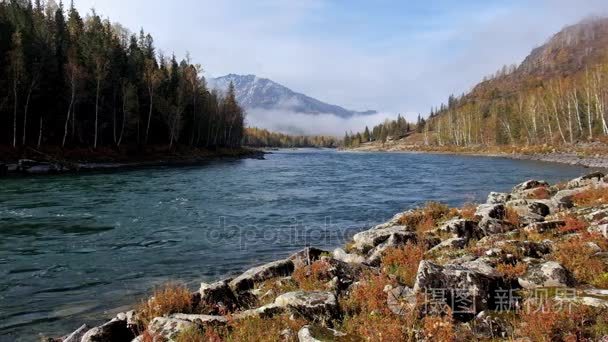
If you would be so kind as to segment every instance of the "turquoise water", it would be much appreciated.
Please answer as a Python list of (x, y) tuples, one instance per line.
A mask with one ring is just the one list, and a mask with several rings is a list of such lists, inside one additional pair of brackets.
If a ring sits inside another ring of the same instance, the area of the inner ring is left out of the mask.
[(117, 173), (0, 179), (0, 341), (32, 340), (40, 333), (53, 336), (69, 332), (84, 323), (99, 323), (100, 319), (126, 309), (147, 294), (152, 287), (170, 280), (184, 281), (196, 288), (198, 283), (233, 274), (256, 264), (283, 257), (307, 245), (334, 248), (356, 232), (388, 219), (398, 212), (431, 200), (457, 205), (467, 202), (484, 200), (490, 191), (504, 191), (529, 178), (538, 178), (553, 182), (573, 178), (589, 171), (584, 168), (537, 162), (475, 157), (414, 154), (346, 153), (324, 150), (278, 151), (267, 156), (267, 160), (250, 160), (214, 161), (202, 166), (178, 168), (155, 168)]

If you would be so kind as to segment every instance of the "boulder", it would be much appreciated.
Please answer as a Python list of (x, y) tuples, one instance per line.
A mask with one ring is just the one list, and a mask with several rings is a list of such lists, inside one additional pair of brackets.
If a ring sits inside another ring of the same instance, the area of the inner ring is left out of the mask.
[(81, 338), (81, 342), (106, 342), (104, 341), (120, 342), (124, 341), (129, 342), (137, 336), (128, 328), (126, 320), (120, 320), (116, 318), (100, 326), (88, 330)]
[(317, 321), (327, 323), (338, 316), (339, 310), (337, 299), (335, 295), (331, 292), (313, 291), (308, 292), (304, 291), (297, 291), (284, 294), (276, 298), (274, 305), (287, 308), (292, 314), (302, 317), (311, 321)]
[(549, 231), (555, 230), (565, 226), (566, 225), (565, 221), (561, 220), (551, 220), (553, 221), (549, 221), (532, 223), (528, 225), (524, 228), (524, 231), (529, 232), (543, 233)]
[(444, 298), (434, 298), (434, 300), (440, 300), (451, 307), (456, 317), (471, 318), (479, 312), (483, 310), (491, 309), (494, 304), (493, 293), (502, 286), (500, 280), (489, 276), (477, 270), (463, 266), (450, 264), (442, 266), (425, 260), (420, 263), (413, 290), (416, 293), (426, 293), (428, 297), (429, 291), (441, 290), (441, 294)]
[(373, 269), (365, 264), (348, 263), (336, 259), (328, 258), (323, 258), (322, 260), (328, 263), (329, 267), (327, 270), (328, 274), (332, 279), (332, 289), (338, 294), (346, 290), (361, 277), (361, 275), (368, 271), (373, 271)]
[(440, 231), (445, 232), (452, 234), (456, 237), (466, 239), (467, 241), (474, 238), (479, 239), (483, 236), (483, 232), (478, 226), (477, 222), (469, 220), (463, 219), (453, 219), (445, 223), (440, 227)]
[(190, 329), (197, 328), (197, 324), (190, 321), (181, 319), (165, 317), (158, 317), (153, 319), (151, 323), (148, 326), (148, 331), (154, 336), (160, 337), (163, 341), (172, 342), (176, 340), (181, 332)]
[(230, 312), (232, 312), (240, 307), (239, 302), (229, 285), (228, 281), (222, 280), (211, 284), (201, 283), (199, 291), (200, 297), (200, 302), (201, 307), (205, 308), (206, 312), (210, 314), (216, 314)]
[(333, 254), (332, 254), (334, 259), (342, 261), (348, 263), (360, 264), (364, 262), (365, 262), (365, 257), (357, 254), (352, 254), (346, 253), (342, 248), (338, 248), (334, 250)]
[(590, 174), (574, 179), (567, 183), (566, 188), (569, 189), (574, 189), (583, 187), (594, 186), (608, 186), (608, 183), (605, 182), (605, 174), (601, 172), (595, 172)]
[(257, 317), (264, 318), (271, 318), (278, 315), (285, 313), (286, 309), (285, 307), (277, 305), (273, 303), (258, 308), (247, 310), (237, 313), (232, 316), (234, 320), (240, 320), (244, 319)]
[(495, 246), (505, 249), (505, 247), (512, 247), (524, 257), (535, 258), (537, 259), (551, 253), (552, 249), (551, 245), (549, 243), (543, 242), (540, 243), (532, 241), (508, 240), (504, 240), (496, 242)]
[(491, 192), (488, 196), (488, 198), (486, 204), (503, 204), (510, 200), (510, 194), (506, 193)]
[(63, 338), (61, 342), (81, 342), (82, 338), (90, 329), (86, 324), (84, 324), (76, 330), (69, 335)]
[(464, 248), (467, 244), (468, 240), (464, 238), (460, 238), (456, 237), (455, 238), (451, 238), (444, 241), (439, 244), (426, 252), (429, 253), (435, 253), (445, 249), (460, 249)]
[(484, 204), (479, 206), (478, 207), (475, 216), (481, 220), (486, 219), (496, 219), (501, 220), (505, 218), (506, 212), (506, 208), (505, 204)]
[(572, 208), (574, 205), (572, 201), (574, 196), (582, 191), (581, 189), (573, 189), (569, 190), (563, 190), (559, 191), (553, 196), (552, 200), (555, 205), (559, 210), (568, 209)]
[(408, 231), (410, 229), (405, 226), (394, 226), (389, 228), (368, 230), (354, 235), (353, 239), (354, 243), (352, 247), (353, 248), (361, 253), (366, 253), (370, 250), (388, 240), (393, 234), (398, 235), (404, 240), (415, 238), (415, 233)]
[(550, 261), (540, 264), (532, 264), (528, 266), (527, 274), (517, 279), (520, 286), (526, 289), (531, 289), (549, 287), (570, 287), (575, 285), (575, 280), (570, 272), (557, 262)]
[(299, 330), (298, 335), (298, 342), (311, 342), (332, 341), (341, 338), (347, 335), (333, 329), (328, 328), (324, 327), (313, 327), (306, 325)]
[(541, 187), (548, 187), (550, 186), (547, 182), (543, 181), (533, 180), (529, 180), (527, 181), (522, 183), (515, 186), (512, 191), (514, 193), (521, 192), (534, 189)]
[(491, 235), (500, 234), (504, 234), (513, 230), (517, 228), (515, 225), (502, 219), (485, 218), (480, 221), (478, 225), (481, 230), (486, 236)]
[(498, 272), (494, 267), (493, 263), (489, 257), (481, 257), (474, 260), (462, 263), (461, 266), (467, 269), (474, 271), (483, 275), (489, 278), (496, 279), (500, 278), (501, 275)]
[(289, 276), (293, 273), (295, 266), (292, 260), (287, 259), (285, 260), (279, 260), (256, 267), (252, 268), (230, 281), (229, 286), (237, 295), (253, 288), (257, 284), (269, 279), (277, 277)]
[(370, 230), (379, 230), (389, 228), (395, 226), (400, 225), (400, 220), (405, 216), (412, 212), (410, 211), (406, 212), (400, 213), (397, 214), (387, 222), (377, 225), (371, 228)]
[(196, 324), (200, 326), (213, 326), (224, 325), (228, 323), (228, 319), (224, 316), (213, 315), (191, 314), (182, 314), (178, 313), (170, 316), (170, 318), (179, 320), (183, 320), (191, 322)]
[(295, 269), (302, 267), (307, 266), (320, 259), (322, 255), (329, 255), (330, 252), (313, 247), (308, 247), (304, 249), (291, 255), (289, 258), (294, 264)]

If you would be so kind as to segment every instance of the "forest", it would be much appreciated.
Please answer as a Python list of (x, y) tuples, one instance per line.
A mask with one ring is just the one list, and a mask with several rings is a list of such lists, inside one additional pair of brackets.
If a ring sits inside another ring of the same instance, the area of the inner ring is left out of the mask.
[(63, 149), (76, 148), (103, 148), (121, 149), (124, 145), (140, 151), (161, 147), (169, 149), (179, 146), (198, 148), (237, 147), (241, 145), (244, 129), (245, 114), (235, 99), (233, 86), (224, 95), (207, 89), (202, 67), (191, 60), (190, 55), (179, 61), (175, 55), (166, 55), (155, 48), (153, 37), (142, 30), (135, 35), (119, 24), (103, 18), (93, 10), (84, 19), (72, 4), (67, 9), (53, 1), (3, 0), (0, 4), (0, 110), (0, 145), (14, 149), (59, 147)]
[[(608, 135), (607, 111), (608, 97), (608, 18), (589, 18), (578, 24), (566, 28), (558, 33), (542, 46), (536, 49), (518, 66), (505, 66), (491, 76), (487, 77), (467, 94), (449, 97), (447, 103), (432, 109), (426, 119), (419, 118), (412, 130), (420, 133), (417, 141), (426, 145), (445, 146), (547, 145), (564, 146), (601, 139)], [(381, 135), (360, 133), (346, 137), (345, 145), (356, 146), (358, 142), (377, 141), (385, 142), (391, 134), (387, 127), (399, 126), (397, 121), (382, 124)]]
[(245, 129), (245, 135), (243, 141), (243, 145), (253, 147), (293, 148), (315, 147), (318, 148), (336, 148), (339, 144), (338, 139), (328, 136), (296, 136), (273, 132), (263, 129), (253, 127)]
[(412, 124), (399, 114), (396, 120), (386, 120), (385, 122), (375, 126), (370, 131), (369, 127), (365, 127), (365, 131), (357, 133), (347, 132), (343, 139), (342, 144), (347, 147), (357, 147), (363, 143), (374, 142), (384, 142), (402, 139), (407, 137), (413, 133), (419, 128), (424, 127), (425, 121), (421, 116), (418, 116), (418, 120), (416, 124)]

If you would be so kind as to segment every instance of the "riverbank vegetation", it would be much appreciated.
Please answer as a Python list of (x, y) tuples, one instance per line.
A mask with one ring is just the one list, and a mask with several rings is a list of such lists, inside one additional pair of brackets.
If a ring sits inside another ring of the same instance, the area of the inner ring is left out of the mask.
[(153, 37), (142, 30), (136, 35), (119, 24), (103, 18), (93, 10), (90, 14), (83, 18), (73, 5), (66, 9), (62, 3), (18, 0), (0, 1), (0, 112), (0, 145), (20, 152), (31, 149), (96, 150), (105, 148), (119, 150), (129, 145), (127, 155), (133, 156), (149, 149), (159, 151), (161, 145), (170, 151), (177, 145), (198, 149), (235, 148), (240, 146), (244, 132), (244, 112), (236, 101), (233, 86), (224, 94), (209, 90), (202, 75), (203, 69), (188, 56), (180, 60), (174, 55), (166, 55), (155, 48)]
[(267, 130), (254, 127), (246, 128), (243, 140), (243, 145), (251, 147), (265, 148), (269, 147), (276, 148), (300, 148), (311, 147), (334, 148), (338, 147), (338, 139), (330, 136), (296, 136), (273, 132)]
[(554, 36), (544, 45), (536, 49), (518, 66), (506, 66), (493, 75), (487, 77), (467, 94), (449, 97), (447, 102), (431, 110), (426, 119), (419, 118), (416, 124), (412, 124), (409, 131), (418, 133), (411, 140), (408, 133), (390, 134), (386, 127), (399, 126), (398, 121), (388, 122), (377, 128), (386, 133), (378, 134), (358, 133), (345, 138), (345, 146), (354, 147), (371, 142), (382, 144), (392, 140), (404, 139), (403, 147), (409, 145), (465, 148), (479, 146), (539, 146), (546, 145), (556, 148), (563, 146), (573, 146), (581, 142), (604, 141), (608, 133), (607, 113), (608, 101), (608, 63), (608, 48), (608, 18), (592, 18), (566, 28)]

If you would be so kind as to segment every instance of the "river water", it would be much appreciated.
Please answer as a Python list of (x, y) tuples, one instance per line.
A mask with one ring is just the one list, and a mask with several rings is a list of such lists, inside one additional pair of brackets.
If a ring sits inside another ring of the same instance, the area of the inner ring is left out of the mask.
[(505, 191), (531, 177), (553, 182), (569, 179), (587, 173), (584, 168), (539, 162), (477, 157), (422, 154), (344, 153), (327, 150), (276, 151), (264, 160), (219, 160), (197, 167), (165, 168), (161, 167), (114, 173), (0, 179), (0, 341), (35, 340), (39, 335), (58, 336), (73, 330), (85, 322), (100, 323), (99, 319), (127, 309), (146, 296), (153, 287), (169, 281), (180, 281), (197, 288), (198, 283), (230, 275), (257, 264), (288, 256), (292, 252), (309, 245), (335, 249), (356, 232), (387, 220), (396, 213), (431, 200), (458, 206), (466, 202), (483, 201), (490, 191)]

